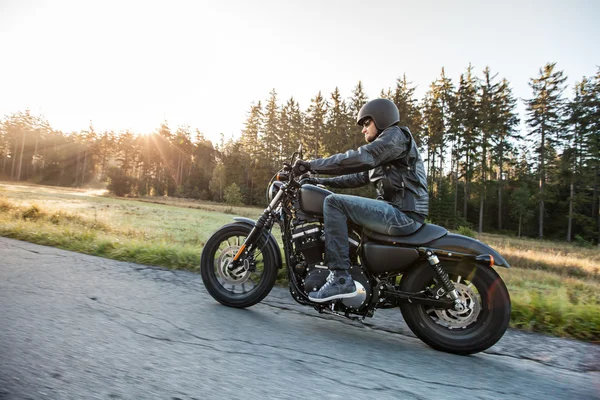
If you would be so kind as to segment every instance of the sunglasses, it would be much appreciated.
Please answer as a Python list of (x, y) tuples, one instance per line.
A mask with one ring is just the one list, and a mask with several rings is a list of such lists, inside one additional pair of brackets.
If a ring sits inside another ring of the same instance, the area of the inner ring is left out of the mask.
[(362, 123), (362, 125), (364, 128), (368, 128), (370, 125), (372, 121), (373, 120), (368, 119)]

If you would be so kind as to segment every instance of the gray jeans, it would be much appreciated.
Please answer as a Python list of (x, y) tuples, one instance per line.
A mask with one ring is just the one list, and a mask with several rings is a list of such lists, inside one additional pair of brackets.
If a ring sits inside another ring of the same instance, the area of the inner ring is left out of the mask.
[(324, 203), (325, 259), (329, 269), (348, 269), (350, 265), (349, 254), (348, 229), (347, 224), (348, 219), (358, 225), (378, 233), (394, 236), (408, 235), (416, 231), (422, 224), (410, 218), (404, 213), (386, 202), (357, 196), (333, 194), (326, 197)]

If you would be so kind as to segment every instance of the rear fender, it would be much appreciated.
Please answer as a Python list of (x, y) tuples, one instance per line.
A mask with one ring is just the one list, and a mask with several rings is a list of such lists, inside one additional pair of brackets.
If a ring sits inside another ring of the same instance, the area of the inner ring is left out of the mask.
[(427, 248), (434, 250), (437, 249), (456, 252), (459, 253), (464, 253), (473, 255), (488, 254), (492, 255), (494, 259), (494, 264), (501, 267), (510, 268), (510, 266), (506, 260), (496, 251), (489, 246), (475, 239), (458, 234), (448, 233), (448, 234), (427, 244)]
[[(282, 259), (281, 252), (275, 238), (270, 231), (268, 233), (267, 244), (269, 245), (276, 257), (277, 269), (281, 269), (283, 264)], [(247, 225), (253, 228), (256, 222), (248, 218), (238, 217), (232, 218), (237, 222), (242, 224)]]

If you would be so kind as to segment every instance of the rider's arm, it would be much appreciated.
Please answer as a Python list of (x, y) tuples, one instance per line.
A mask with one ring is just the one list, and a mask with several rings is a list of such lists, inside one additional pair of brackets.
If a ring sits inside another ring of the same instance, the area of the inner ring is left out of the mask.
[(372, 142), (362, 146), (356, 150), (350, 150), (345, 153), (336, 154), (326, 158), (316, 159), (310, 161), (310, 169), (316, 172), (331, 175), (341, 175), (350, 174), (367, 171), (402, 157), (410, 148), (410, 136), (400, 129), (394, 126), (385, 130)]
[(326, 185), (332, 188), (355, 188), (367, 185), (369, 182), (368, 171), (358, 173), (345, 175), (331, 178), (319, 178), (318, 180), (320, 184)]

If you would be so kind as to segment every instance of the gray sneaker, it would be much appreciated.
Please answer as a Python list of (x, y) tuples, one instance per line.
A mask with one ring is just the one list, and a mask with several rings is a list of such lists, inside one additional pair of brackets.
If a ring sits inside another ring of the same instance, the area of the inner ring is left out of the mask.
[(347, 270), (335, 269), (337, 270), (331, 270), (326, 282), (319, 290), (309, 293), (309, 299), (314, 302), (320, 303), (338, 299), (355, 297), (358, 293), (358, 291), (350, 274)]

